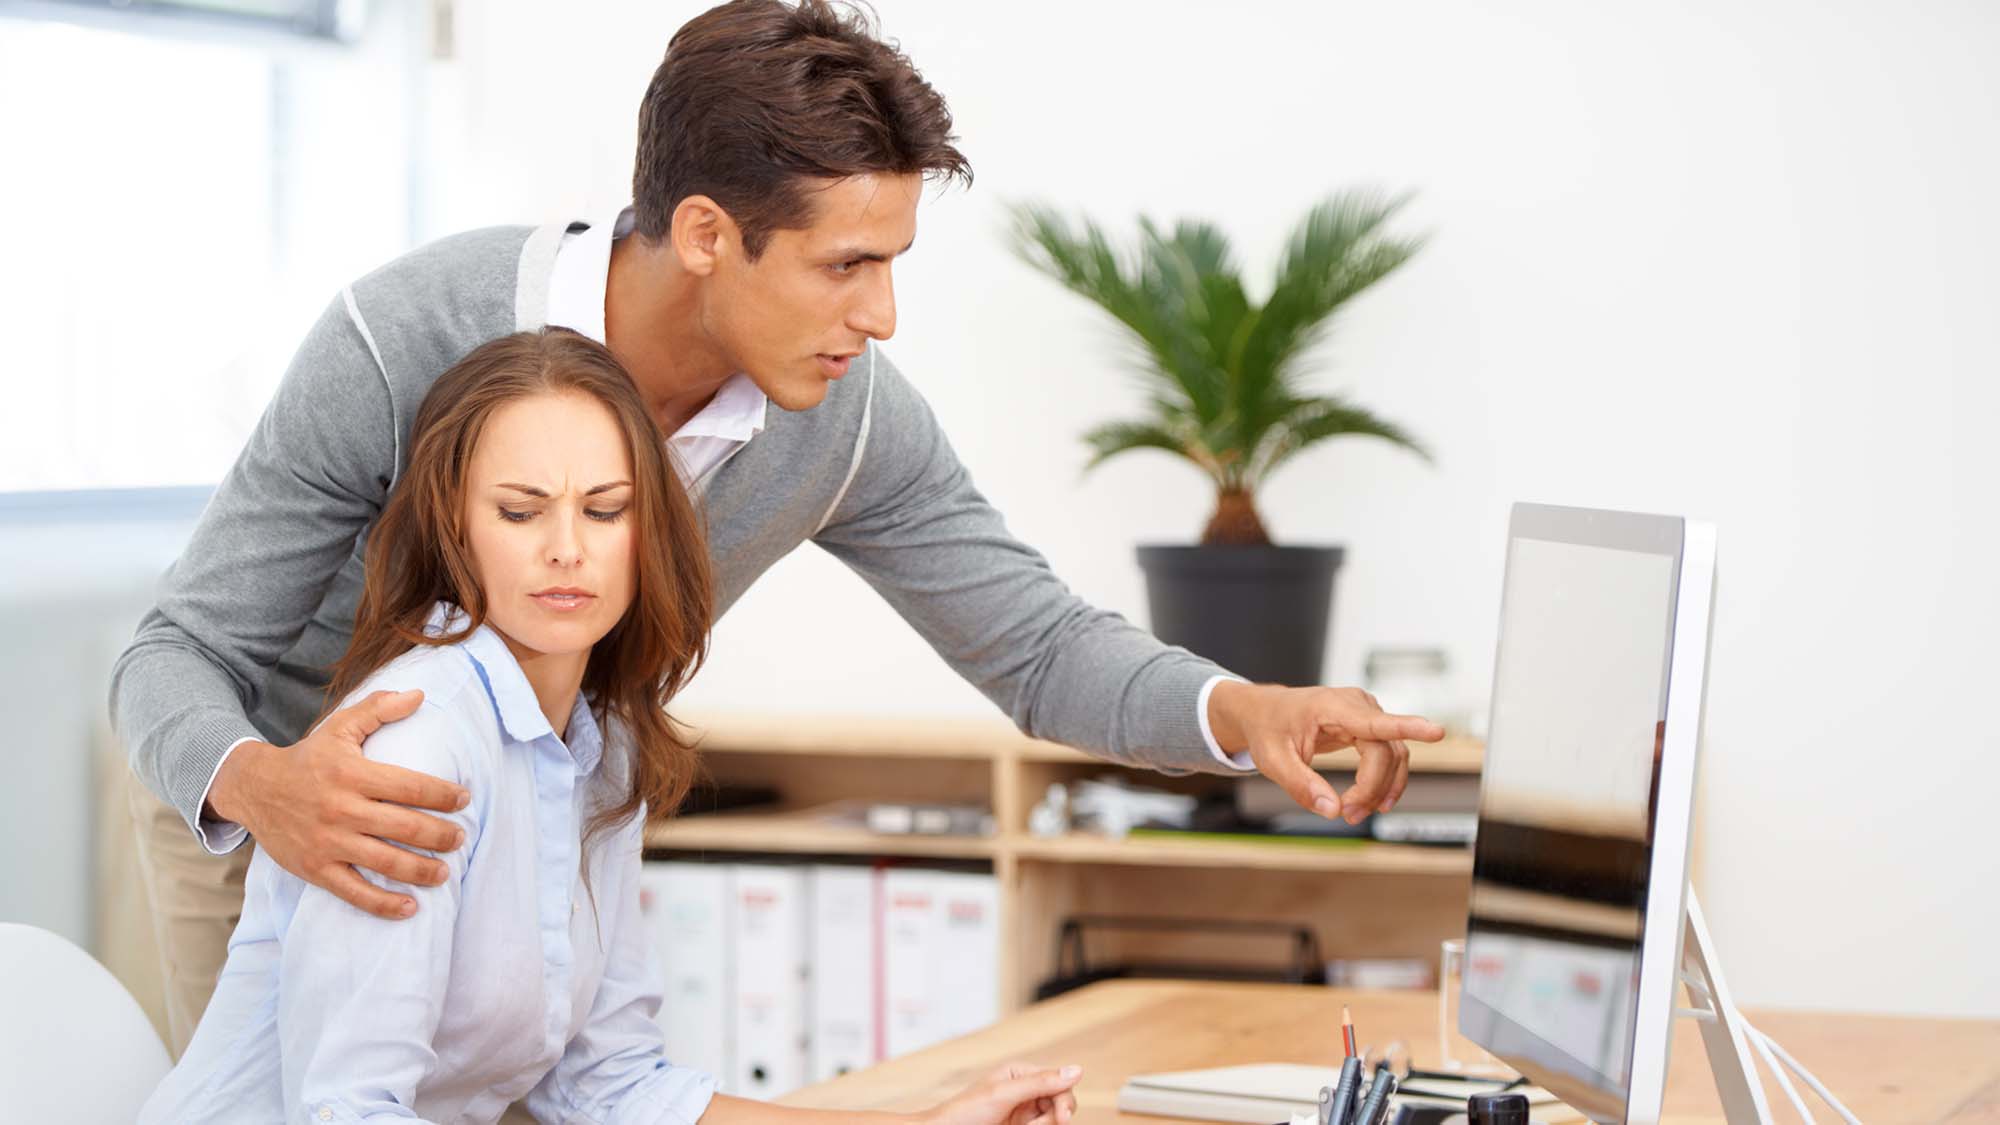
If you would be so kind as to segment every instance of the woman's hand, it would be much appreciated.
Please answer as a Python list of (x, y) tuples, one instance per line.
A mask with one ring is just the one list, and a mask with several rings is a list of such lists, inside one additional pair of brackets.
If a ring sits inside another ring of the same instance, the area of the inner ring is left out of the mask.
[(918, 1117), (919, 1125), (1067, 1125), (1078, 1105), (1072, 1091), (1081, 1073), (1081, 1067), (1045, 1068), (1011, 1063), (1000, 1068), (960, 1094)]

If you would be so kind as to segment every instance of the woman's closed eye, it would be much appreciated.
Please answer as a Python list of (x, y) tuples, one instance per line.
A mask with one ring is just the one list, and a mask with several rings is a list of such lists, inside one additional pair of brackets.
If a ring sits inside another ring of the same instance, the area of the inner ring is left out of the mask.
[[(499, 517), (506, 522), (517, 523), (529, 522), (540, 513), (531, 509), (513, 509), (503, 505), (498, 508)], [(624, 516), (627, 509), (621, 507), (614, 509), (587, 508), (584, 513), (587, 517), (599, 522), (610, 523), (616, 522)]]

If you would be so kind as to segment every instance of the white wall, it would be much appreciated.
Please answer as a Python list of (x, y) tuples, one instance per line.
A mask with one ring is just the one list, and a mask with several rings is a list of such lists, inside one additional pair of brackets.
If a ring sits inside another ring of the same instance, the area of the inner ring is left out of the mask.
[[(1264, 496), (1268, 522), (1283, 540), (1347, 544), (1328, 674), (1352, 682), (1372, 645), (1431, 641), (1449, 648), (1461, 689), (1479, 694), (1490, 675), (1505, 517), (1514, 499), (1685, 513), (1720, 523), (1724, 570), (1716, 626), (1701, 887), (1734, 986), (1753, 1004), (2000, 1015), (2000, 975), (1983, 956), (2000, 924), (2000, 854), (1990, 830), (1996, 761), (1994, 533), (1996, 294), (2000, 10), (1981, 4), (1530, 5), (1241, 3), (1182, 17), (1165, 8), (1025, 0), (1001, 6), (879, 0), (882, 21), (950, 100), (979, 181), (926, 204), (916, 253), (898, 268), (902, 328), (889, 351), (926, 391), (989, 496), (1085, 597), (1144, 619), (1132, 544), (1191, 538), (1208, 502), (1193, 471), (1145, 454), (1079, 478), (1081, 430), (1135, 407), (1108, 332), (1093, 312), (1006, 258), (998, 237), (1002, 200), (1033, 195), (1122, 224), (1139, 211), (1220, 219), (1261, 272), (1293, 217), (1331, 187), (1366, 182), (1421, 191), (1409, 220), (1437, 237), (1413, 265), (1344, 316), (1324, 379), (1411, 426), (1441, 454), (1436, 469), (1360, 440), (1304, 455)], [(500, 0), (460, 7), (459, 58), (438, 73), (456, 108), (432, 121), (456, 163), (429, 212), (448, 228), (622, 203), (637, 101), (670, 31), (702, 4), (596, 0), (561, 7)], [(978, 712), (986, 706), (837, 565), (808, 550), (776, 569), (719, 627), (716, 660), (688, 697), (703, 704), (808, 710)]]

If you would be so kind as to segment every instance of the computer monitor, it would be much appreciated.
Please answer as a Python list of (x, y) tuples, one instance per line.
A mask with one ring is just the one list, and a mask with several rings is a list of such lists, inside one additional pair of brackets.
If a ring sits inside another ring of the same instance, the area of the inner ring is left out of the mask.
[(1650, 1122), (1660, 1115), (1682, 954), (1694, 779), (1701, 736), (1715, 560), (1713, 526), (1675, 517), (1518, 504), (1510, 522), (1492, 703), (1478, 813), (1459, 1024), (1463, 1034), (1594, 1120)]

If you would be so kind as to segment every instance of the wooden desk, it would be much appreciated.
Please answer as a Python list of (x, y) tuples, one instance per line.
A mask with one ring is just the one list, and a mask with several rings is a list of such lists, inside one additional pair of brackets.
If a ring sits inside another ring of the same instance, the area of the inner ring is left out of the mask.
[[(1351, 1004), (1362, 1041), (1380, 1043), (1402, 1038), (1420, 1066), (1436, 1061), (1436, 999), (1432, 993), (1351, 991), (1302, 986), (1121, 981), (1101, 983), (1025, 1009), (986, 1030), (797, 1092), (782, 1102), (809, 1107), (911, 1111), (937, 1103), (1002, 1063), (1081, 1064), (1078, 1122), (1167, 1122), (1173, 1119), (1117, 1113), (1117, 1092), (1130, 1074), (1261, 1062), (1336, 1063), (1340, 1005)], [(2000, 1022), (1769, 1012), (1750, 1017), (1815, 1072), (1863, 1122), (2000, 1122)], [(1722, 1120), (1696, 1027), (1683, 1020), (1674, 1043), (1665, 1117), (1673, 1123)], [(1766, 1075), (1765, 1086), (1778, 1122), (1797, 1119), (1781, 1090)], [(1823, 1121), (1834, 1117), (1809, 1103)]]

